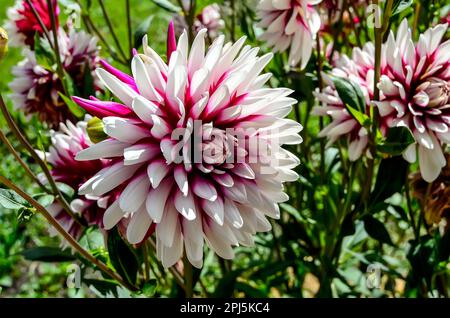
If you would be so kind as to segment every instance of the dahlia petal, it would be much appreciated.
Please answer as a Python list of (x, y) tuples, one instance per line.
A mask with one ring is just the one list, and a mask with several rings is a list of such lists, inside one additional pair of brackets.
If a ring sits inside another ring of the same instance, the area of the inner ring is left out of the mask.
[(92, 193), (95, 195), (100, 196), (108, 192), (132, 177), (133, 175), (139, 167), (138, 165), (128, 166), (124, 166), (122, 162), (119, 162), (103, 171), (103, 170), (99, 172), (97, 177), (94, 175), (95, 181), (92, 185)]
[(81, 161), (87, 161), (99, 159), (104, 158), (118, 157), (123, 155), (123, 151), (129, 144), (117, 140), (107, 139), (91, 146), (90, 147), (79, 152), (77, 154), (75, 157), (76, 160)]
[(409, 145), (406, 150), (402, 153), (404, 159), (408, 162), (412, 164), (412, 163), (416, 162), (417, 156), (417, 146), (414, 142), (414, 144)]
[(214, 186), (211, 182), (206, 179), (202, 177), (197, 175), (194, 179), (192, 187), (193, 191), (198, 197), (211, 201), (215, 201), (217, 198), (217, 192)]
[(127, 106), (131, 108), (132, 102), (137, 95), (138, 94), (127, 85), (121, 81), (116, 77), (105, 70), (100, 68), (95, 71), (97, 75), (106, 87), (111, 91)]
[(176, 231), (179, 226), (178, 216), (179, 214), (178, 212), (172, 204), (167, 206), (166, 213), (162, 214), (162, 217), (159, 224), (156, 227), (156, 235), (158, 239), (162, 242), (162, 244), (168, 247), (171, 247), (174, 241)]
[(130, 181), (130, 182), (123, 191), (119, 198), (120, 208), (127, 213), (135, 212), (140, 208), (144, 202), (147, 196), (148, 191), (150, 186), (150, 183), (146, 174), (141, 174)]
[(422, 176), (425, 181), (429, 182), (433, 182), (439, 175), (441, 171), (442, 167), (444, 167), (446, 163), (446, 160), (444, 156), (440, 147), (435, 147), (431, 149), (419, 146), (419, 159), (420, 171)]
[(154, 189), (158, 188), (158, 187), (160, 183), (170, 170), (169, 166), (162, 160), (153, 160), (149, 165), (147, 169), (147, 173), (152, 186)]
[(109, 230), (113, 228), (124, 216), (124, 211), (120, 208), (119, 204), (119, 200), (117, 200), (112, 204), (110, 205), (108, 209), (107, 208), (103, 216), (103, 223), (105, 230)]
[(189, 220), (193, 220), (197, 217), (197, 213), (195, 205), (195, 201), (193, 196), (191, 192), (187, 193), (187, 196), (180, 192), (178, 190), (175, 195), (174, 203), (177, 210), (184, 217)]
[(73, 96), (72, 99), (74, 102), (84, 109), (90, 114), (99, 118), (114, 116), (123, 116), (125, 117), (131, 113), (130, 109), (121, 104), (113, 102), (108, 102), (93, 100), (89, 100)]
[(133, 101), (132, 108), (133, 110), (143, 122), (149, 124), (153, 124), (152, 117), (150, 117), (154, 114), (161, 114), (161, 111), (159, 111), (158, 107), (152, 102), (140, 96), (137, 96)]
[(160, 223), (164, 216), (164, 210), (166, 206), (168, 197), (173, 187), (173, 183), (172, 180), (166, 180), (161, 183), (158, 187), (154, 189), (149, 191), (146, 201), (146, 207), (147, 211), (152, 219), (153, 219), (155, 223)]
[(120, 141), (127, 143), (133, 143), (142, 139), (150, 136), (150, 132), (143, 128), (134, 124), (135, 122), (131, 120), (126, 119), (117, 117), (105, 117), (103, 120), (105, 132), (110, 136)]
[(159, 101), (162, 99), (157, 91), (156, 91), (142, 59), (138, 54), (137, 56), (133, 57), (132, 62), (132, 70), (134, 77), (135, 82), (140, 94), (144, 97), (150, 101)]
[(127, 227), (126, 235), (128, 241), (132, 244), (137, 244), (141, 242), (145, 237), (152, 223), (152, 221), (147, 213), (146, 214), (145, 208), (141, 208), (131, 216), (131, 219)]
[(174, 177), (177, 184), (180, 190), (183, 194), (185, 197), (188, 193), (189, 187), (187, 176), (187, 174), (185, 170), (182, 166), (177, 166), (174, 170)]
[(159, 147), (154, 144), (142, 143), (144, 144), (136, 144), (132, 146), (125, 148), (123, 152), (124, 161), (124, 165), (134, 165), (146, 162), (152, 160), (159, 152)]

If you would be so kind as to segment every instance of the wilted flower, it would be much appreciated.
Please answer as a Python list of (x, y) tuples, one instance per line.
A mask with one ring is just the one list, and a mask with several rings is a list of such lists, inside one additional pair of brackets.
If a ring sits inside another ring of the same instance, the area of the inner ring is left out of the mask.
[(404, 20), (399, 27), (396, 37), (392, 32), (384, 46), (383, 51), (381, 80), (378, 86), (382, 93), (382, 102), (377, 103), (380, 113), (384, 117), (385, 131), (387, 127), (405, 126), (410, 128), (417, 143), (412, 145), (404, 152), (404, 158), (410, 162), (415, 162), (418, 151), (421, 176), (428, 182), (435, 180), (446, 163), (442, 148), (443, 144), (450, 143), (450, 53), (450, 40), (440, 44), (448, 25), (442, 24), (432, 28), (421, 34), (417, 43), (413, 42), (406, 20)]
[[(40, 155), (51, 165), (51, 173), (55, 181), (65, 184), (76, 190), (85, 182), (106, 165), (108, 160), (76, 161), (75, 157), (78, 152), (91, 146), (92, 144), (86, 131), (87, 122), (90, 117), (87, 116), (86, 120), (79, 122), (75, 125), (68, 120), (65, 124), (61, 122), (59, 131), (51, 130), (51, 140), (52, 144), (48, 153)], [(87, 196), (77, 196), (70, 204), (73, 211), (83, 220), (86, 225), (96, 225), (101, 226), (104, 211), (109, 197), (102, 198)], [(72, 218), (62, 207), (59, 203), (55, 202), (47, 208), (66, 230), (75, 238), (79, 238), (84, 228)]]
[(261, 20), (258, 25), (266, 30), (261, 37), (262, 40), (266, 41), (268, 45), (274, 48), (274, 52), (281, 52), (286, 51), (290, 46), (289, 59), (289, 64), (293, 67), (299, 64), (302, 70), (307, 64), (311, 56), (315, 37), (320, 28), (321, 23), (319, 14), (313, 6), (320, 3), (323, 0), (261, 0), (257, 7), (257, 15)]
[[(63, 91), (63, 85), (56, 71), (53, 66), (39, 65), (35, 52), (29, 50), (25, 52), (26, 58), (13, 68), (12, 72), (15, 77), (10, 86), (13, 92), (11, 98), (16, 109), (21, 109), (27, 114), (37, 113), (40, 119), (48, 123), (53, 127), (57, 127), (59, 123), (69, 119), (73, 119), (71, 112), (58, 93)], [(84, 91), (84, 85), (88, 77), (86, 72), (92, 73), (98, 63), (98, 53), (97, 40), (83, 31), (78, 32), (71, 30), (68, 36), (61, 28), (58, 34), (58, 39), (62, 64), (65, 71), (72, 79), (74, 84), (80, 91)], [(49, 47), (48, 42), (43, 38), (43, 47)], [(92, 83), (86, 83), (92, 86)]]
[[(135, 55), (132, 62), (133, 77), (123, 73), (106, 64), (106, 69), (97, 69), (98, 76), (122, 103), (93, 101), (73, 97), (74, 101), (95, 115), (103, 118), (104, 130), (109, 138), (77, 154), (77, 160), (96, 160), (100, 158), (112, 158), (111, 163), (78, 189), (80, 194), (102, 196), (119, 187), (124, 187), (119, 197), (105, 212), (104, 224), (107, 229), (112, 228), (123, 218), (129, 220), (126, 236), (130, 243), (142, 243), (152, 224), (156, 227), (157, 253), (164, 266), (169, 267), (178, 261), (183, 253), (183, 245), (188, 259), (196, 267), (202, 266), (204, 241), (221, 257), (230, 259), (234, 256), (232, 245), (253, 246), (253, 234), (272, 228), (265, 216), (279, 218), (278, 203), (289, 199), (283, 191), (283, 182), (296, 180), (298, 176), (292, 169), (300, 162), (295, 156), (281, 147), (283, 143), (294, 144), (301, 142), (299, 123), (283, 118), (290, 112), (295, 100), (287, 96), (293, 91), (283, 88), (262, 88), (270, 74), (259, 75), (272, 57), (271, 53), (257, 58), (258, 48), (243, 47), (245, 38), (224, 45), (224, 35), (219, 36), (206, 52), (204, 40), (207, 30), (200, 30), (189, 51), (187, 33), (182, 34), (177, 44), (170, 27), (168, 34), (168, 65), (147, 44), (147, 38), (143, 40), (144, 54)], [(270, 152), (254, 154), (254, 140), (260, 147), (265, 146)], [(233, 131), (244, 132), (244, 138), (234, 135)]]
[[(6, 27), (10, 36), (11, 46), (21, 47), (24, 43), (32, 48), (34, 47), (34, 39), (36, 32), (42, 37), (44, 31), (33, 13), (32, 9), (26, 1), (18, 0), (14, 7), (9, 8), (7, 12), (8, 20)], [(52, 0), (54, 11), (55, 12), (51, 13), (47, 5), (47, 0), (31, 0), (31, 2), (39, 16), (42, 22), (48, 30), (52, 29), (50, 14), (54, 14), (57, 29), (59, 24), (58, 20), (59, 10), (57, 0)]]
[(450, 226), (450, 155), (446, 153), (446, 165), (439, 177), (430, 184), (426, 182), (421, 178), (420, 173), (414, 173), (411, 177), (412, 188), (414, 196), (422, 203), (426, 222), (431, 225), (443, 225), (443, 229), (446, 231)]
[[(353, 161), (357, 160), (367, 148), (368, 140), (368, 134), (367, 129), (361, 126), (347, 110), (344, 103), (339, 96), (330, 77), (324, 74), (324, 80), (327, 85), (322, 92), (317, 91), (313, 93), (323, 105), (314, 108), (312, 114), (320, 116), (330, 116), (332, 122), (328, 125), (319, 133), (319, 137), (328, 137), (328, 146), (335, 142), (339, 137), (347, 137), (349, 145), (348, 151), (349, 153), (349, 159)], [(335, 66), (331, 73), (331, 76), (347, 78), (357, 84), (365, 96), (367, 110), (373, 97), (374, 77), (374, 45), (370, 42), (365, 45), (363, 49), (357, 48), (353, 49), (352, 55), (351, 59), (345, 55), (341, 55), (335, 62)]]

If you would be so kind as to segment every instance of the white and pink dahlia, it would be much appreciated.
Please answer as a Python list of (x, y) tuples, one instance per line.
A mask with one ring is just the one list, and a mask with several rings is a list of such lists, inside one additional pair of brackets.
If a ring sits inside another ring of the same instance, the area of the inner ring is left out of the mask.
[[(75, 190), (77, 189), (107, 164), (108, 160), (76, 161), (75, 157), (77, 153), (91, 146), (92, 144), (87, 133), (86, 129), (89, 116), (85, 120), (79, 122), (75, 125), (69, 121), (65, 124), (61, 122), (59, 131), (51, 130), (51, 145), (48, 153), (40, 155), (51, 165), (51, 173), (55, 181), (66, 184)], [(71, 209), (78, 215), (85, 225), (93, 225), (102, 226), (102, 220), (108, 197), (102, 198), (87, 196), (78, 196), (70, 202)], [(63, 227), (75, 238), (79, 238), (85, 228), (75, 221), (63, 208), (59, 203), (55, 202), (47, 208)], [(45, 183), (45, 178), (41, 175), (40, 177)]]
[(320, 16), (314, 5), (318, 4), (323, 0), (261, 0), (257, 7), (257, 14), (260, 20), (258, 26), (265, 30), (261, 37), (262, 40), (266, 41), (269, 46), (274, 48), (274, 52), (282, 52), (290, 48), (289, 55), (289, 63), (292, 67), (297, 66), (300, 62), (300, 68), (303, 69), (307, 64), (311, 56), (315, 37), (320, 28), (321, 22)]
[(388, 127), (406, 126), (410, 128), (417, 143), (412, 145), (404, 152), (404, 158), (410, 162), (415, 162), (418, 153), (421, 175), (428, 183), (434, 180), (439, 176), (441, 169), (447, 164), (443, 152), (443, 148), (450, 143), (450, 40), (441, 43), (447, 29), (447, 24), (438, 25), (421, 34), (417, 43), (414, 43), (406, 19), (401, 24), (395, 37), (392, 31), (383, 49), (381, 81), (378, 86), (382, 94), (382, 101), (377, 104), (385, 125), (384, 130)]
[[(263, 88), (271, 74), (260, 74), (272, 57), (271, 53), (258, 58), (258, 48), (244, 46), (245, 37), (234, 43), (224, 43), (224, 35), (219, 36), (206, 51), (205, 38), (207, 30), (203, 29), (197, 35), (189, 49), (187, 34), (183, 33), (176, 44), (173, 30), (168, 30), (168, 65), (147, 44), (147, 38), (143, 40), (144, 54), (135, 55), (132, 62), (132, 77), (105, 64), (106, 69), (97, 69), (97, 75), (121, 102), (92, 101), (74, 97), (74, 101), (94, 115), (103, 118), (104, 130), (109, 138), (78, 153), (77, 160), (111, 159), (110, 163), (80, 188), (79, 193), (83, 195), (104, 196), (120, 187), (118, 198), (106, 210), (103, 221), (106, 229), (112, 228), (121, 220), (127, 220), (126, 237), (130, 243), (141, 243), (152, 228), (156, 231), (157, 254), (165, 267), (173, 266), (184, 253), (194, 266), (202, 267), (204, 242), (220, 256), (227, 259), (234, 258), (233, 246), (252, 246), (254, 233), (270, 230), (271, 225), (265, 217), (279, 218), (280, 212), (277, 203), (289, 199), (283, 190), (283, 182), (296, 180), (299, 176), (292, 169), (300, 163), (293, 154), (282, 148), (281, 144), (296, 144), (301, 142), (301, 124), (285, 118), (296, 101), (288, 96), (293, 91), (283, 88)], [(255, 151), (255, 147), (263, 148), (268, 151)]]
[[(8, 21), (5, 26), (8, 32), (10, 41), (9, 40), (9, 45), (19, 47), (25, 44), (32, 48), (34, 47), (34, 39), (36, 32), (40, 37), (45, 33), (35, 16), (29, 4), (23, 0), (17, 0), (15, 6), (8, 9), (7, 13), (8, 17)], [(52, 30), (50, 11), (46, 0), (31, 0), (31, 3), (38, 14), (43, 24), (48, 30)], [(56, 0), (52, 0), (52, 4), (54, 9), (53, 13), (55, 17), (56, 27), (59, 28), (59, 8)]]
[[(38, 64), (34, 51), (26, 50), (25, 54), (26, 58), (13, 68), (12, 72), (14, 79), (9, 85), (12, 91), (11, 98), (15, 108), (23, 111), (27, 114), (31, 114), (36, 113), (40, 120), (48, 123), (53, 127), (57, 127), (60, 122), (64, 122), (68, 119), (74, 121), (72, 114), (67, 106), (59, 95), (59, 92), (63, 91), (63, 86), (62, 82), (53, 66), (50, 67)], [(85, 84), (92, 85), (92, 83), (86, 83), (86, 72), (92, 73), (95, 78), (94, 69), (98, 66), (99, 60), (99, 51), (96, 38), (92, 37), (83, 31), (79, 31), (71, 30), (68, 35), (61, 27), (58, 32), (58, 40), (62, 64), (65, 71), (71, 78), (78, 91), (82, 92), (85, 91)], [(42, 39), (44, 46), (48, 46), (48, 40)]]
[[(195, 17), (193, 23), (194, 31), (198, 32), (203, 29), (207, 29), (207, 35), (209, 40), (213, 40), (219, 35), (219, 31), (226, 25), (222, 18), (221, 13), (221, 8), (217, 3), (213, 3), (213, 4), (205, 6)], [(181, 15), (175, 15), (174, 20), (175, 30), (177, 35), (181, 35), (184, 29), (188, 29), (188, 24), (185, 16)], [(183, 0), (182, 4), (186, 12), (190, 12), (190, 0)]]
[[(319, 133), (319, 137), (328, 137), (327, 147), (342, 137), (347, 138), (348, 142), (348, 147), (349, 159), (353, 161), (357, 160), (363, 154), (367, 148), (368, 142), (368, 134), (367, 129), (360, 125), (347, 110), (344, 103), (339, 96), (335, 88), (331, 77), (324, 74), (323, 76), (324, 80), (327, 85), (320, 93), (318, 90), (313, 94), (323, 104), (314, 108), (312, 114), (320, 116), (330, 116), (332, 122)], [(367, 110), (369, 110), (370, 102), (373, 97), (374, 79), (374, 48), (373, 44), (369, 42), (362, 49), (354, 47), (351, 59), (345, 55), (341, 55), (335, 62), (335, 66), (330, 75), (349, 79), (359, 86), (365, 97)]]

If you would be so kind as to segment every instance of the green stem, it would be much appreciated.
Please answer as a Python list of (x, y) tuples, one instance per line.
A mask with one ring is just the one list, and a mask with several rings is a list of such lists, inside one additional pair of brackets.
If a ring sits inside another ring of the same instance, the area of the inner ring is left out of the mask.
[(98, 0), (100, 5), (103, 16), (107, 24), (109, 30), (112, 36), (117, 48), (118, 49), (120, 54), (124, 60), (127, 60), (126, 54), (124, 52), (121, 45), (120, 46), (120, 42), (115, 32), (108, 14), (105, 8), (103, 0)]
[(58, 39), (58, 32), (56, 24), (56, 19), (55, 17), (53, 4), (52, 0), (47, 0), (47, 5), (50, 12), (50, 17), (53, 36), (55, 56), (56, 57), (57, 69), (58, 76), (61, 82), (64, 92), (64, 93), (67, 97), (68, 93), (68, 89), (66, 85), (66, 83), (64, 79), (65, 77), (64, 70), (61, 59), (59, 46)]
[(10, 181), (4, 177), (0, 175), (0, 183), (2, 183), (9, 188), (13, 190), (34, 207), (36, 211), (43, 215), (44, 217), (63, 237), (81, 256), (99, 268), (103, 272), (107, 275), (118, 282), (125, 287), (132, 291), (136, 291), (139, 289), (132, 285), (131, 285), (122, 279), (118, 274), (113, 271), (105, 264), (94, 257), (79, 244), (59, 223), (44, 207), (14, 184)]
[(1, 130), (0, 128), (0, 139), (6, 146), (10, 152), (19, 163), (24, 169), (27, 175), (45, 191), (45, 192), (50, 193), (49, 191), (40, 181), (34, 174), (28, 166), (22, 159), (18, 153)]
[(128, 0), (126, 0), (126, 7), (127, 25), (127, 29), (129, 46), (130, 62), (133, 57), (133, 51), (132, 34), (131, 15), (130, 5), (130, 1)]
[(184, 267), (184, 274), (185, 290), (185, 294), (186, 298), (193, 298), (193, 267), (186, 256), (185, 255), (183, 259)]
[(0, 93), (0, 109), (3, 114), (6, 121), (10, 129), (14, 134), (19, 141), (25, 148), (33, 158), (39, 165), (44, 173), (51, 187), (56, 199), (62, 206), (65, 211), (79, 224), (83, 226), (84, 225), (76, 215), (72, 211), (68, 203), (65, 199), (63, 195), (60, 191), (55, 182), (45, 162), (39, 156), (34, 149), (21, 132), (11, 116), (8, 110)]
[(42, 30), (43, 30), (44, 34), (53, 50), (54, 50), (54, 47), (50, 37), (49, 32), (45, 24), (44, 24), (31, 0), (26, 0), (26, 1), (32, 12)]

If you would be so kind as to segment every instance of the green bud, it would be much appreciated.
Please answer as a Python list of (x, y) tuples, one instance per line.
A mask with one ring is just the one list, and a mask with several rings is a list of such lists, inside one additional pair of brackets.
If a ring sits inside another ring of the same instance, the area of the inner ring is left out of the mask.
[(93, 143), (97, 143), (102, 141), (106, 139), (108, 137), (104, 131), (104, 126), (102, 120), (96, 117), (94, 117), (88, 121), (87, 128), (87, 132), (90, 139)]
[(7, 33), (4, 29), (0, 27), (0, 61), (5, 57), (8, 51), (8, 37)]

